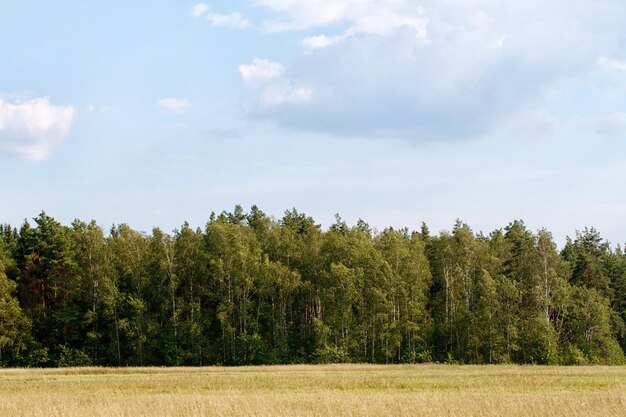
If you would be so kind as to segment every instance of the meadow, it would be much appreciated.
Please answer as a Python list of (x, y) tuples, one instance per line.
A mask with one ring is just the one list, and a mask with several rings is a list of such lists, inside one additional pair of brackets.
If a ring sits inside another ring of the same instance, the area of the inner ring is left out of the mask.
[(295, 366), (178, 368), (98, 368), (10, 369), (0, 370), (0, 416), (134, 416), (479, 416), (626, 416), (626, 367), (461, 366), (451, 365), (293, 365)]

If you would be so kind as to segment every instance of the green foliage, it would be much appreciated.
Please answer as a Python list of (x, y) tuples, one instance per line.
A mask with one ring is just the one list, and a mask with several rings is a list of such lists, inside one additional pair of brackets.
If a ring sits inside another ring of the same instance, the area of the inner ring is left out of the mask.
[(560, 254), (547, 230), (531, 231), (519, 220), (489, 234), (475, 234), (468, 225), (458, 220), (452, 231), (433, 236), (424, 223), (419, 232), (388, 228), (379, 233), (361, 219), (352, 228), (339, 215), (326, 231), (309, 216), (292, 208), (276, 221), (254, 206), (248, 214), (238, 205), (233, 211), (211, 216), (204, 229), (193, 229), (186, 223), (170, 235), (155, 227), (150, 234), (135, 231), (127, 225), (113, 226), (107, 235), (95, 222), (74, 221), (68, 228), (43, 212), (18, 230), (9, 226), (0, 226), (0, 362), (3, 366), (174, 365), (370, 362), (377, 363), (415, 363), (433, 361), (461, 363), (623, 364), (626, 341), (626, 254), (603, 241), (595, 229), (586, 229), (568, 241)]
[(564, 365), (573, 365), (578, 366), (583, 365), (587, 365), (588, 361), (584, 353), (577, 347), (569, 344), (563, 347), (563, 351), (561, 354), (560, 363)]
[(609, 301), (593, 288), (575, 287), (573, 291), (572, 298), (565, 323), (565, 334), (568, 342), (580, 349), (588, 363), (601, 364), (624, 364), (624, 354), (613, 334), (611, 323), (611, 310)]
[(332, 345), (324, 345), (316, 350), (315, 355), (316, 363), (326, 364), (335, 363), (347, 363), (351, 362), (349, 354), (343, 349), (339, 347)]
[(0, 365), (17, 356), (24, 350), (30, 337), (31, 323), (24, 315), (14, 294), (17, 287), (15, 283), (6, 276), (3, 262), (0, 258)]
[(71, 348), (64, 345), (60, 345), (59, 348), (59, 358), (57, 361), (57, 367), (73, 367), (88, 366), (93, 365), (88, 355), (81, 349)]
[(36, 345), (29, 349), (27, 353), (18, 363), (18, 364), (27, 368), (35, 368), (44, 367), (48, 366), (50, 361), (48, 352), (48, 348), (42, 348)]

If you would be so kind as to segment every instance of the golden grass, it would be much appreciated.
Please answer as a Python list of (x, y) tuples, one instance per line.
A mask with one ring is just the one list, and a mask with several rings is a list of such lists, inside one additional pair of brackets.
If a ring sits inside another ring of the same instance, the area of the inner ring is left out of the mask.
[(227, 368), (219, 367), (197, 368), (77, 368), (34, 370), (0, 370), (0, 416), (90, 416), (284, 416), (626, 416), (626, 367), (561, 367), (424, 365), (410, 366), (329, 365), (325, 366), (284, 366)]

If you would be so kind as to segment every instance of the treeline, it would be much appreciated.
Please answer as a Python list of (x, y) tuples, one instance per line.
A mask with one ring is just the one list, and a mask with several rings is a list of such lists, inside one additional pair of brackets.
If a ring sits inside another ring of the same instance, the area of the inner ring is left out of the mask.
[(1, 366), (142, 365), (224, 365), (339, 362), (411, 363), (433, 361), (463, 363), (624, 364), (626, 304), (626, 256), (620, 247), (613, 248), (592, 228), (577, 233), (559, 252), (548, 231), (530, 232), (520, 220), (487, 235), (475, 233), (458, 220), (452, 231), (433, 236), (424, 224), (419, 232), (389, 229), (377, 233), (361, 220), (351, 228), (337, 216), (336, 222), (325, 232), (313, 219), (295, 210), (287, 211), (282, 219), (274, 220), (254, 206), (247, 214), (238, 205), (233, 211), (211, 216), (204, 229), (193, 230), (187, 223), (170, 235), (155, 227), (148, 236), (122, 224), (105, 232), (94, 222), (75, 221), (66, 227), (44, 213), (19, 228), (0, 226), (0, 362)]

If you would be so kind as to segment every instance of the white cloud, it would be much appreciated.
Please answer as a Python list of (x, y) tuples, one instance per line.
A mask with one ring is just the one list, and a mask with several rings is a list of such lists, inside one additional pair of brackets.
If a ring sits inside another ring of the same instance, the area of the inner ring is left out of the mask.
[(228, 27), (238, 29), (243, 29), (248, 28), (252, 26), (251, 22), (240, 13), (237, 12), (229, 14), (209, 14), (207, 18), (211, 25), (217, 27)]
[(260, 104), (265, 107), (274, 107), (286, 104), (293, 104), (297, 105), (309, 102), (313, 96), (313, 91), (310, 87), (304, 86), (296, 86), (289, 83), (278, 83), (269, 86), (260, 94)]
[[(308, 53), (300, 54), (291, 65), (255, 78), (256, 65), (240, 66), (243, 82), (252, 87), (247, 94), (250, 118), (272, 122), (291, 129), (350, 135), (380, 135), (427, 140), (470, 137), (487, 133), (503, 121), (518, 113), (542, 112), (550, 90), (558, 94), (559, 82), (564, 79), (594, 82), (594, 63), (616, 70), (624, 70), (626, 63), (613, 59), (596, 57), (625, 56), (619, 40), (626, 38), (621, 16), (626, 16), (626, 1), (602, 0), (593, 9), (583, 0), (557, 0), (550, 2), (539, 0), (382, 0), (256, 0), (269, 14), (262, 26), (268, 31), (307, 31), (300, 44)], [(537, 120), (537, 131), (548, 132), (556, 126), (552, 119)]]
[(203, 3), (200, 3), (193, 6), (190, 11), (190, 15), (194, 17), (200, 17), (208, 11), (209, 9), (208, 5), (207, 5)]
[(184, 113), (189, 110), (192, 106), (191, 102), (187, 99), (183, 98), (164, 98), (157, 101), (155, 105), (163, 110), (174, 113), (179, 114)]
[(341, 1), (333, 1), (315, 0), (303, 1), (281, 0), (260, 0), (259, 3), (274, 12), (278, 14), (277, 18), (271, 19), (264, 22), (264, 26), (268, 31), (277, 32), (291, 30), (304, 30), (312, 26), (327, 24), (340, 21), (345, 15), (348, 5)]
[(282, 64), (259, 58), (254, 58), (251, 64), (245, 65), (240, 65), (238, 69), (243, 81), (249, 85), (254, 85), (268, 81), (278, 77), (282, 76), (284, 72), (284, 68)]
[(416, 31), (420, 36), (424, 36), (428, 20), (423, 17), (423, 9), (413, 1), (406, 0), (259, 0), (260, 3), (278, 15), (278, 17), (265, 21), (264, 26), (268, 31), (277, 32), (292, 30), (305, 30), (317, 26), (336, 24), (347, 25), (346, 34), (368, 33), (372, 34), (387, 34), (401, 26), (410, 27)]
[(76, 110), (70, 106), (57, 106), (50, 104), (48, 97), (10, 103), (0, 99), (0, 150), (14, 154), (20, 155), (33, 160), (43, 160), (49, 155), (53, 148), (61, 143), (69, 133), (75, 117)]
[(626, 61), (621, 61), (604, 57), (602, 57), (598, 59), (598, 63), (601, 67), (613, 70), (622, 71), (626, 71)]
[(329, 37), (325, 35), (317, 35), (319, 36), (314, 36), (303, 38), (300, 44), (306, 48), (311, 49), (324, 48), (332, 45), (338, 42), (344, 38), (343, 36), (335, 36)]
[(18, 91), (6, 92), (0, 91), (0, 100), (15, 102), (20, 102), (29, 100), (35, 98), (35, 94), (30, 91), (26, 90), (24, 91)]
[(496, 40), (490, 44), (490, 46), (492, 49), (496, 49), (501, 48), (504, 46), (506, 39), (506, 35), (502, 35)]

